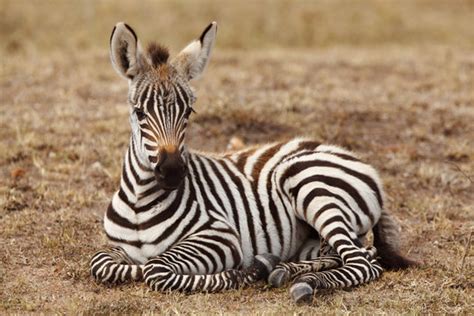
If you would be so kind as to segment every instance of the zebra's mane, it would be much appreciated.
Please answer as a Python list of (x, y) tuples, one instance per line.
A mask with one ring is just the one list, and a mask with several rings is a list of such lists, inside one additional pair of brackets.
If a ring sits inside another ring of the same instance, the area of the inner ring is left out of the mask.
[(153, 67), (156, 67), (162, 64), (163, 64), (167, 63), (169, 56), (169, 49), (164, 46), (160, 44), (155, 42), (151, 42), (148, 46), (147, 49), (147, 53), (149, 57)]

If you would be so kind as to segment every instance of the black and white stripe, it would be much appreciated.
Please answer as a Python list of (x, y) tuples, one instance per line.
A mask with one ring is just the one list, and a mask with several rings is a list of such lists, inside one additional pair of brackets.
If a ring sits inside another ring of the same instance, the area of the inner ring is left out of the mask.
[[(320, 145), (305, 139), (298, 139), (285, 143), (270, 144), (254, 150), (218, 157), (188, 152), (188, 174), (182, 185), (174, 191), (166, 191), (158, 189), (151, 169), (144, 168), (145, 163), (136, 153), (141, 149), (132, 138), (125, 160), (120, 189), (114, 196), (105, 217), (105, 229), (107, 235), (114, 245), (121, 247), (136, 263), (144, 265), (145, 280), (152, 288), (160, 290), (172, 289), (189, 291), (199, 289), (211, 290), (234, 287), (245, 278), (232, 275), (241, 269), (250, 269), (255, 262), (255, 256), (261, 254), (271, 254), (285, 261), (305, 255), (307, 259), (317, 259), (307, 253), (315, 253), (319, 246), (315, 242), (313, 248), (303, 247), (305, 243), (318, 240), (318, 234), (326, 238), (346, 264), (354, 261), (354, 267), (349, 266), (339, 272), (329, 272), (332, 277), (339, 276), (344, 284), (349, 286), (375, 279), (381, 273), (368, 259), (358, 239), (367, 233), (380, 217), (382, 207), (380, 203), (382, 194), (378, 179), (373, 169), (337, 147)], [(207, 279), (212, 288), (203, 287), (206, 282), (197, 279)]]
[[(394, 222), (383, 207), (383, 192), (380, 180), (375, 170), (344, 149), (302, 138), (249, 148), (238, 152), (219, 155), (188, 151), (184, 144), (186, 127), (195, 97), (187, 82), (208, 63), (197, 59), (208, 57), (215, 32), (215, 23), (208, 27), (198, 41), (192, 43), (171, 63), (166, 63), (168, 55), (164, 49), (154, 46), (148, 58), (137, 52), (134, 68), (127, 69), (127, 62), (119, 61), (118, 72), (130, 79), (129, 102), (131, 106), (130, 119), (132, 130), (129, 147), (125, 156), (119, 190), (114, 195), (104, 218), (105, 232), (114, 248), (97, 252), (91, 260), (91, 272), (96, 280), (106, 283), (118, 283), (128, 281), (145, 281), (153, 290), (203, 291), (212, 292), (240, 287), (266, 277), (273, 286), (281, 286), (292, 279), (291, 294), (296, 302), (309, 301), (315, 288), (348, 287), (368, 282), (379, 277), (382, 271), (374, 248), (365, 248), (363, 242), (367, 233), (374, 230), (374, 242), (385, 268), (406, 268), (413, 263), (398, 254), (398, 234)], [(111, 49), (128, 44), (128, 50), (137, 51), (136, 35), (119, 23), (111, 37)], [(124, 55), (121, 49), (111, 53), (112, 58), (130, 59), (130, 54)]]

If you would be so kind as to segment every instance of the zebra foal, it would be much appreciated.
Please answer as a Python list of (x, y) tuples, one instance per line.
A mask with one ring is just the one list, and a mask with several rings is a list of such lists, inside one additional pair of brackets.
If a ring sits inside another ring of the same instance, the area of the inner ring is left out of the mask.
[[(131, 281), (143, 281), (156, 291), (213, 292), (237, 288), (264, 279), (274, 286), (281, 286), (291, 281), (290, 293), (296, 302), (309, 302), (316, 288), (348, 287), (368, 282), (379, 277), (384, 267), (390, 269), (406, 268), (414, 263), (398, 253), (399, 234), (394, 221), (383, 208), (383, 192), (381, 183), (375, 170), (344, 149), (301, 138), (252, 147), (232, 153), (210, 154), (188, 150), (185, 145), (185, 133), (188, 120), (193, 111), (195, 97), (189, 83), (203, 72), (209, 60), (216, 35), (217, 25), (213, 21), (197, 40), (193, 41), (170, 61), (167, 48), (153, 43), (143, 50), (133, 29), (125, 23), (118, 23), (113, 29), (110, 40), (110, 55), (113, 67), (120, 75), (128, 80), (131, 133), (129, 146), (125, 155), (119, 189), (113, 196), (104, 218), (105, 232), (112, 246), (96, 253), (90, 261), (91, 274), (99, 282), (113, 284)], [(374, 233), (374, 248), (364, 248), (364, 237), (371, 229)]]

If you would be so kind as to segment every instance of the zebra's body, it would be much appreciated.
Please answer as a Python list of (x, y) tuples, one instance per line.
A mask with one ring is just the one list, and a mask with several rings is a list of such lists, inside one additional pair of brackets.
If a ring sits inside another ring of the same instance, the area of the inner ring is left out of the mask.
[[(237, 260), (226, 260), (226, 265), (215, 267), (210, 264), (192, 268), (188, 273), (212, 273), (218, 270), (249, 266), (257, 254), (271, 253), (286, 261), (295, 256), (310, 234), (309, 226), (295, 210), (294, 205), (304, 203), (291, 193), (306, 177), (339, 173), (334, 180), (349, 183), (359, 181), (362, 185), (351, 187), (356, 191), (366, 189), (359, 194), (365, 204), (370, 205), (368, 217), (358, 205), (355, 198), (337, 186), (330, 186), (323, 178), (313, 184), (342, 207), (356, 235), (365, 235), (379, 218), (382, 208), (377, 199), (382, 189), (377, 186), (377, 194), (361, 178), (367, 177), (369, 182), (380, 183), (374, 170), (339, 148), (332, 146), (321, 145), (308, 139), (295, 139), (285, 143), (274, 143), (236, 153), (219, 156), (190, 152), (188, 156), (189, 171), (183, 185), (174, 191), (164, 191), (157, 188), (152, 170), (140, 169), (144, 164), (133, 154), (138, 149), (129, 149), (126, 155), (120, 188), (114, 195), (104, 219), (106, 234), (115, 245), (122, 247), (133, 260), (142, 264), (152, 257), (158, 256), (180, 241), (199, 232), (213, 222), (221, 222), (229, 227), (230, 233), (237, 238), (231, 240), (237, 251)], [(318, 168), (319, 164), (327, 172), (312, 172), (307, 175), (285, 178), (285, 172), (308, 161), (307, 168)], [(350, 168), (350, 163), (367, 169), (367, 175)], [(344, 169), (360, 174), (360, 178), (348, 175)], [(315, 157), (308, 162), (310, 154)], [(344, 205), (351, 203), (352, 209)], [(347, 157), (341, 159), (341, 153)]]
[[(111, 59), (117, 71), (129, 79), (132, 135), (123, 166), (120, 188), (114, 195), (104, 218), (105, 232), (115, 248), (99, 251), (91, 260), (91, 273), (99, 281), (109, 284), (142, 279), (154, 290), (215, 291), (233, 288), (254, 282), (269, 275), (269, 283), (279, 287), (291, 278), (295, 278), (291, 291), (295, 301), (309, 300), (315, 288), (351, 286), (377, 279), (383, 269), (375, 258), (375, 249), (364, 249), (362, 240), (370, 230), (374, 229), (375, 244), (385, 257), (385, 267), (405, 267), (412, 263), (397, 254), (398, 233), (391, 218), (383, 208), (383, 190), (376, 171), (347, 151), (335, 146), (324, 145), (304, 138), (252, 147), (235, 153), (211, 154), (185, 150), (184, 134), (194, 97), (187, 83), (204, 69), (211, 50), (216, 28), (214, 23), (208, 27), (198, 41), (191, 43), (171, 64), (167, 64), (168, 52), (159, 47), (151, 45), (146, 56), (141, 50), (135, 34), (128, 25), (121, 23), (116, 26), (111, 36)], [(328, 250), (320, 250), (321, 241), (325, 242)]]

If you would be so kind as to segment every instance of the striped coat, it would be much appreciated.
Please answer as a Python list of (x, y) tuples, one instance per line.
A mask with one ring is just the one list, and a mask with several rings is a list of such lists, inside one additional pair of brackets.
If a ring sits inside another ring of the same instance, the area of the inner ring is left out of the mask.
[[(112, 247), (97, 252), (90, 261), (91, 273), (96, 280), (105, 283), (119, 283), (133, 280), (144, 281), (154, 290), (206, 291), (211, 292), (240, 287), (264, 279), (277, 288), (292, 280), (291, 295), (296, 302), (308, 302), (316, 288), (347, 287), (371, 281), (381, 276), (382, 268), (406, 268), (414, 263), (398, 254), (399, 234), (395, 223), (383, 207), (383, 189), (376, 171), (353, 154), (336, 146), (322, 145), (312, 140), (303, 138), (251, 147), (235, 153), (213, 154), (189, 151), (184, 146), (184, 135), (195, 98), (188, 82), (202, 72), (207, 63), (216, 32), (216, 23), (211, 23), (198, 40), (191, 43), (169, 64), (167, 50), (158, 45), (151, 45), (146, 53), (142, 51), (134, 32), (127, 24), (119, 23), (113, 30), (111, 38), (111, 60), (117, 72), (129, 80), (129, 97), (132, 134), (124, 162), (119, 190), (114, 195), (105, 215), (104, 228)], [(365, 235), (373, 230), (375, 247), (364, 247)]]
[[(236, 235), (236, 240), (229, 238), (229, 249), (233, 249), (232, 258), (237, 258), (223, 266), (206, 264), (193, 273), (207, 273), (234, 267), (249, 266), (256, 254), (271, 253), (278, 256), (284, 261), (294, 257), (305, 241), (311, 229), (302, 219), (306, 194), (299, 194), (311, 189), (303, 184), (311, 177), (315, 180), (314, 194), (332, 201), (347, 211), (344, 218), (359, 236), (367, 233), (380, 217), (382, 206), (380, 182), (374, 170), (342, 149), (333, 146), (321, 145), (308, 139), (296, 139), (286, 143), (275, 143), (221, 156), (200, 154), (191, 152), (188, 157), (189, 173), (182, 186), (174, 191), (161, 191), (156, 188), (153, 172), (143, 167), (133, 154), (133, 144), (126, 154), (120, 189), (115, 193), (104, 219), (106, 234), (113, 243), (123, 248), (137, 262), (144, 263), (150, 258), (161, 254), (180, 241), (208, 227), (215, 221), (226, 225), (230, 235)], [(214, 255), (218, 250), (210, 245)], [(235, 243), (239, 246), (234, 249), (230, 246)]]

